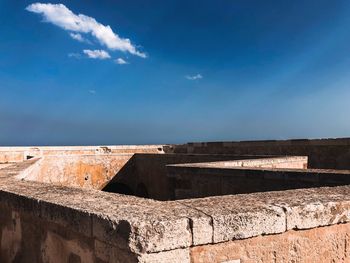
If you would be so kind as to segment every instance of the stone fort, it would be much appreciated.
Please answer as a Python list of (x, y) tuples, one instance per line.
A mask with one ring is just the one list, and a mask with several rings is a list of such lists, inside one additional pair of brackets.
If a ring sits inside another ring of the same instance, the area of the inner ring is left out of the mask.
[(279, 262), (350, 262), (350, 138), (338, 139), (222, 142), (189, 143), (180, 145), (101, 146), (16, 147), (0, 147), (0, 262), (51, 263), (109, 263), (150, 262), (196, 263), (205, 262), (232, 263)]

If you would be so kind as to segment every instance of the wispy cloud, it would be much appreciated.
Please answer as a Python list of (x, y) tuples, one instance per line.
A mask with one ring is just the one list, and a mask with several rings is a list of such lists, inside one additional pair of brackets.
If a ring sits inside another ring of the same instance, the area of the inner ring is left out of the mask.
[[(113, 32), (112, 28), (108, 25), (104, 25), (98, 22), (92, 17), (81, 14), (75, 14), (63, 4), (38, 3), (34, 3), (26, 7), (26, 10), (31, 12), (40, 14), (44, 17), (44, 21), (49, 22), (59, 27), (71, 32), (90, 34), (98, 40), (103, 45), (112, 50), (117, 50), (135, 55), (144, 58), (148, 56), (136, 48), (128, 38), (122, 38), (117, 34)], [(74, 35), (77, 39), (80, 36)]]
[(186, 79), (191, 80), (196, 80), (201, 79), (204, 77), (200, 74), (195, 74), (197, 75), (193, 75), (191, 76), (189, 75), (185, 76)]
[(70, 33), (69, 36), (70, 34), (71, 38), (80, 42), (91, 43), (86, 39), (80, 34), (78, 33)]
[(103, 50), (90, 50), (86, 49), (82, 51), (84, 52), (83, 53), (87, 55), (89, 58), (96, 59), (107, 59), (111, 58), (111, 57), (108, 52), (107, 52)]
[(68, 57), (72, 58), (76, 58), (77, 59), (81, 58), (81, 54), (79, 53), (70, 53), (69, 52)]
[(130, 64), (122, 58), (119, 58), (115, 60), (115, 63), (122, 65), (126, 64)]

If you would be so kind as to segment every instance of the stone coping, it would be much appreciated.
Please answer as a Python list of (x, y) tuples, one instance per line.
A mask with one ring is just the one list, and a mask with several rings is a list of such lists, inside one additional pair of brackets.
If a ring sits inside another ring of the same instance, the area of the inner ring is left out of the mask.
[[(58, 158), (56, 157), (63, 158), (70, 158), (89, 157), (106, 157), (125, 156), (132, 156), (136, 154), (134, 153), (117, 153), (111, 152), (113, 153), (104, 153), (92, 154), (88, 153), (68, 155), (54, 154), (46, 155), (38, 157), (34, 157), (37, 158), (47, 159), (54, 158)], [(148, 153), (143, 153), (146, 154)]]
[(27, 213), (72, 229), (85, 235), (136, 253), (154, 253), (205, 244), (224, 242), (236, 239), (242, 239), (261, 235), (281, 233), (293, 229), (306, 229), (348, 222), (350, 221), (350, 186), (305, 189), (237, 195), (220, 196), (196, 199), (173, 201), (159, 201), (92, 190), (57, 186), (49, 184), (19, 180), (14, 178), (28, 169), (38, 160), (30, 160), (0, 169), (0, 202), (16, 210)]
[(40, 150), (57, 150), (62, 151), (87, 150), (91, 150), (100, 148), (104, 148), (106, 147), (112, 149), (142, 149), (162, 147), (168, 145), (98, 145), (94, 146), (0, 146), (0, 151), (12, 151), (33, 150), (33, 149)]
[(322, 146), (329, 145), (342, 145), (342, 146), (346, 145), (350, 146), (350, 138), (346, 137), (347, 138), (333, 138), (311, 139), (297, 139), (275, 140), (263, 140), (229, 141), (224, 141), (202, 142), (188, 142), (187, 144), (175, 145), (181, 147), (188, 146), (201, 147), (220, 146), (229, 147), (236, 146), (234, 147), (251, 146), (269, 146), (273, 145), (278, 146), (283, 146), (306, 145), (313, 145), (317, 146), (318, 145)]
[[(248, 159), (244, 159), (244, 156), (241, 155), (242, 159), (236, 160), (217, 161), (211, 162), (191, 163), (173, 164), (167, 166), (181, 167), (216, 168), (241, 168), (245, 167), (252, 168), (260, 168), (255, 166), (259, 165), (270, 164), (275, 164), (287, 162), (298, 162), (302, 161), (307, 163), (309, 157), (305, 156), (286, 156), (260, 157)], [(264, 169), (270, 169), (269, 167)], [(281, 169), (280, 167), (276, 169)], [(304, 170), (303, 168), (299, 170)]]
[[(305, 168), (307, 169), (287, 168), (280, 168), (258, 167), (240, 166), (236, 166), (224, 165), (225, 161), (221, 162), (215, 162), (195, 163), (173, 164), (166, 165), (170, 168), (183, 169), (194, 170), (196, 169), (204, 171), (207, 170), (207, 171), (233, 170), (256, 171), (262, 171), (281, 172), (301, 173), (308, 174), (306, 173), (323, 174), (350, 174), (350, 170), (323, 169)], [(240, 162), (241, 160), (237, 161)], [(280, 158), (275, 158), (278, 159)], [(231, 161), (234, 162), (236, 161)]]
[(188, 169), (215, 170), (219, 171), (220, 170), (234, 170), (255, 171), (265, 171), (280, 172), (284, 172), (301, 173), (308, 174), (306, 173), (333, 174), (350, 174), (350, 170), (346, 170), (324, 169), (307, 169), (275, 168), (253, 167), (217, 167), (203, 166), (199, 165), (197, 166), (193, 166), (190, 164), (181, 164), (177, 165), (167, 165), (167, 167), (171, 168)]

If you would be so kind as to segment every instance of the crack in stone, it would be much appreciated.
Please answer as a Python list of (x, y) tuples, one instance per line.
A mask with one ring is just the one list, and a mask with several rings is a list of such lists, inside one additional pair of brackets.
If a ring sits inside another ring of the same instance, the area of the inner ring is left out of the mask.
[[(193, 207), (191, 206), (178, 201), (174, 201), (177, 203), (181, 205), (194, 210), (200, 213), (200, 214), (204, 214), (206, 216), (210, 219), (210, 225), (212, 230), (211, 243), (214, 243), (214, 230), (215, 232), (214, 225), (214, 220), (212, 216), (206, 213), (195, 207)], [(192, 221), (191, 229), (192, 239), (192, 246), (194, 245), (193, 242), (194, 238), (193, 233), (193, 221), (190, 217), (189, 219)]]

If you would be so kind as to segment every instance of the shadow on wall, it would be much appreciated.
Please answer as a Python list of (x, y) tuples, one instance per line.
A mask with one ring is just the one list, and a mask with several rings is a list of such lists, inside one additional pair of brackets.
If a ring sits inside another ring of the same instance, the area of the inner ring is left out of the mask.
[(140, 182), (136, 167), (136, 159), (134, 155), (114, 177), (102, 190), (102, 191), (127, 195), (132, 195), (145, 198), (149, 198), (148, 190), (146, 186), (143, 182)]
[(171, 181), (167, 176), (167, 170), (166, 166), (169, 164), (190, 163), (222, 161), (258, 158), (268, 157), (266, 156), (257, 156), (217, 155), (213, 154), (209, 155), (203, 154), (196, 155), (192, 154), (134, 154), (124, 165), (108, 184), (101, 189), (102, 191), (133, 195), (140, 197), (146, 197), (159, 200), (173, 200), (173, 186)]
[(110, 183), (102, 189), (102, 191), (114, 193), (118, 193), (128, 195), (134, 195), (133, 191), (131, 189), (128, 185), (121, 183), (113, 182), (115, 183)]
[(350, 138), (340, 138), (336, 139), (309, 139), (279, 140), (255, 141), (210, 142), (189, 143), (181, 145), (174, 145), (174, 153), (191, 154), (229, 154), (244, 155), (248, 154), (259, 155), (280, 155), (309, 156), (309, 168), (320, 169), (350, 169)]
[(104, 188), (103, 187), (102, 191), (127, 195), (133, 195), (139, 197), (147, 198), (149, 197), (147, 188), (143, 183), (139, 183), (136, 188), (135, 192), (127, 185), (123, 183), (114, 182), (109, 184)]

